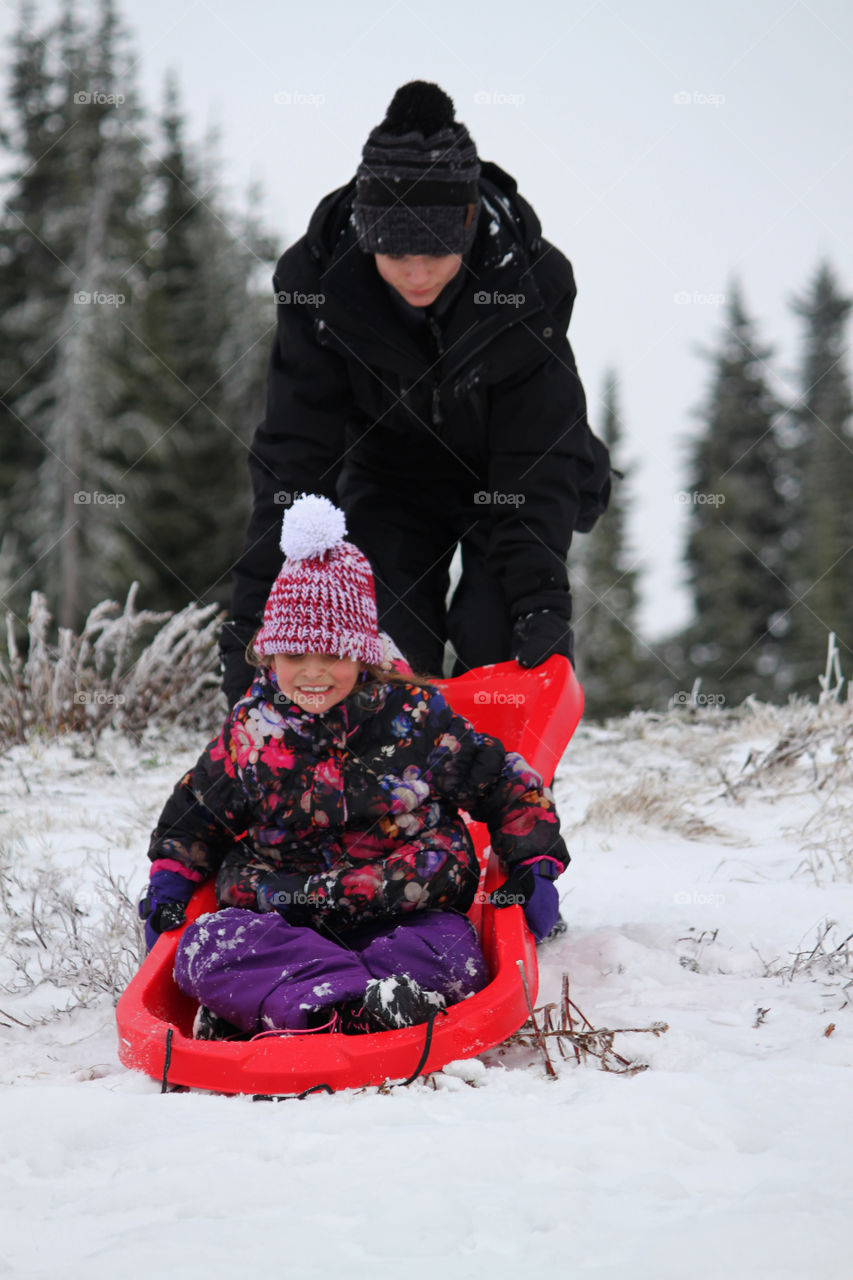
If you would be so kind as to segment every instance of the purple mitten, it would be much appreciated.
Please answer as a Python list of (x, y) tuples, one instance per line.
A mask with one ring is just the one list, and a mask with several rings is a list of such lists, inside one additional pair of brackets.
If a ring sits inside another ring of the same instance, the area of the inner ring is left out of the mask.
[(151, 873), (147, 892), (138, 905), (139, 916), (145, 921), (145, 938), (149, 952), (162, 932), (173, 930), (184, 923), (186, 907), (198, 885), (179, 873), (160, 868)]
[(564, 868), (553, 859), (543, 858), (535, 862), (531, 868), (533, 872), (533, 888), (523, 907), (526, 921), (537, 943), (546, 938), (559, 920), (559, 895), (554, 881), (562, 872)]

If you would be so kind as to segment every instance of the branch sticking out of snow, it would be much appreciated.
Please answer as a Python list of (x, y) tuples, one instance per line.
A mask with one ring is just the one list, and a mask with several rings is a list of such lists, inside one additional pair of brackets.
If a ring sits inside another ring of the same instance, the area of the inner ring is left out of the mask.
[(853, 932), (839, 939), (837, 922), (827, 919), (817, 928), (815, 945), (791, 953), (790, 963), (764, 962), (766, 976), (778, 977), (789, 983), (798, 978), (807, 977), (825, 982), (829, 979), (836, 979), (835, 985), (844, 984), (844, 989), (853, 988)]
[(530, 1019), (515, 1033), (505, 1041), (505, 1045), (521, 1045), (527, 1048), (537, 1048), (543, 1057), (548, 1075), (552, 1077), (557, 1075), (548, 1051), (548, 1040), (554, 1041), (563, 1060), (570, 1056), (569, 1047), (578, 1065), (590, 1057), (598, 1060), (602, 1070), (611, 1073), (633, 1075), (648, 1069), (648, 1064), (625, 1058), (613, 1048), (616, 1035), (631, 1034), (653, 1034), (656, 1038), (670, 1029), (665, 1022), (656, 1022), (647, 1027), (637, 1028), (596, 1029), (569, 997), (569, 974), (563, 974), (560, 1004), (550, 1003), (535, 1010), (530, 1009)]

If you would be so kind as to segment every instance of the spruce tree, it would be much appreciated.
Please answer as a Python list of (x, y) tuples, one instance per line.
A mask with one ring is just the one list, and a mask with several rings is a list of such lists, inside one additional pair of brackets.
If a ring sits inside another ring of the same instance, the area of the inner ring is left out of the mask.
[(690, 481), (683, 495), (688, 507), (689, 531), (685, 555), (696, 615), (687, 635), (688, 679), (702, 678), (702, 695), (735, 705), (751, 693), (770, 700), (779, 693), (783, 638), (792, 597), (784, 580), (785, 562), (782, 539), (787, 517), (778, 424), (779, 406), (767, 382), (770, 349), (761, 344), (743, 305), (739, 288), (733, 287), (719, 349), (711, 357), (713, 373), (706, 402), (699, 414), (705, 428), (691, 448)]
[(157, 427), (156, 444), (137, 458), (128, 474), (133, 496), (125, 521), (139, 545), (144, 602), (153, 607), (181, 608), (191, 600), (228, 602), (230, 594), (230, 569), (239, 551), (248, 513), (247, 447), (262, 400), (268, 340), (274, 321), (271, 295), (256, 296), (251, 283), (262, 254), (271, 252), (256, 226), (225, 211), (215, 180), (187, 147), (175, 80), (170, 76), (166, 90), (161, 157), (152, 175), (156, 197), (145, 258), (148, 284), (140, 337), (148, 357), (140, 393)]
[(853, 676), (853, 503), (853, 404), (847, 367), (845, 330), (853, 299), (844, 295), (832, 269), (825, 262), (818, 267), (804, 295), (793, 300), (793, 308), (804, 324), (800, 379), (803, 391), (790, 413), (796, 428), (792, 453), (795, 493), (790, 573), (796, 602), (792, 612), (790, 655), (794, 690), (815, 693), (817, 676), (824, 668), (829, 632), (835, 632), (844, 673)]
[(641, 704), (645, 695), (644, 668), (645, 649), (637, 634), (638, 576), (627, 546), (627, 473), (619, 458), (623, 435), (616, 375), (609, 372), (604, 384), (602, 438), (609, 448), (613, 465), (622, 472), (622, 479), (616, 478), (608, 512), (585, 539), (579, 565), (573, 570), (574, 622), (578, 674), (585, 691), (587, 713), (595, 719), (624, 714)]
[(19, 614), (24, 610), (29, 584), (24, 580), (34, 557), (27, 522), (31, 500), (24, 490), (24, 478), (34, 475), (44, 456), (44, 441), (21, 413), (21, 404), (43, 376), (45, 361), (51, 359), (43, 335), (48, 316), (58, 310), (70, 276), (60, 258), (49, 242), (49, 230), (56, 190), (61, 184), (61, 163), (55, 147), (62, 137), (63, 122), (57, 107), (53, 76), (48, 66), (46, 33), (37, 31), (35, 6), (27, 0), (21, 6), (18, 27), (10, 42), (10, 78), (1, 140), (10, 170), (0, 218), (0, 593), (4, 606)]
[[(144, 166), (130, 56), (111, 0), (102, 0), (94, 31), (79, 24), (73, 2), (65, 5), (56, 31), (49, 32), (44, 44), (60, 51), (47, 79), (54, 142), (45, 152), (32, 158), (22, 196), (37, 188), (41, 203), (35, 226), (28, 224), (18, 251), (39, 264), (46, 253), (54, 263), (43, 291), (28, 277), (22, 306), (5, 324), (5, 336), (15, 344), (27, 368), (7, 408), (35, 439), (36, 464), (15, 476), (12, 504), (28, 570), (21, 581), (44, 590), (61, 625), (76, 625), (91, 605), (106, 595), (123, 592), (134, 569), (133, 548), (120, 515), (127, 496), (120, 483), (130, 455), (140, 451), (135, 435), (145, 436), (144, 416), (127, 400), (125, 387), (137, 346), (128, 339), (133, 327), (134, 265), (144, 248), (142, 206)], [(32, 132), (19, 120), (24, 139)]]

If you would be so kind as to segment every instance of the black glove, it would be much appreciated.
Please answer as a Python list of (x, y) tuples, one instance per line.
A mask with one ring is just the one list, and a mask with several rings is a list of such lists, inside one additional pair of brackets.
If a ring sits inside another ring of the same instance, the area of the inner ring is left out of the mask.
[(544, 857), (531, 864), (514, 866), (503, 884), (490, 895), (490, 901), (497, 908), (515, 905), (522, 905), (527, 925), (538, 943), (547, 937), (559, 919), (559, 897), (554, 881), (564, 869), (556, 859)]
[(516, 865), (510, 871), (505, 881), (489, 895), (489, 901), (497, 908), (501, 908), (514, 905), (524, 906), (535, 890), (535, 875), (533, 865)]
[(245, 654), (247, 647), (253, 639), (256, 629), (250, 624), (235, 620), (226, 620), (223, 624), (220, 633), (219, 648), (222, 677), (222, 685), (230, 710), (243, 697), (256, 675), (256, 669), (247, 662)]
[(511, 644), (511, 655), (522, 667), (530, 668), (539, 666), (554, 654), (560, 654), (573, 660), (573, 634), (566, 618), (554, 611), (545, 609), (524, 614), (515, 621)]

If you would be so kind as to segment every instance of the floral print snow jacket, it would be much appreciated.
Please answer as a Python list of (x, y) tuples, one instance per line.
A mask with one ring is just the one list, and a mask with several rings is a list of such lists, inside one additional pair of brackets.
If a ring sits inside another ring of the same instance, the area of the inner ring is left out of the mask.
[(493, 847), (505, 866), (545, 856), (567, 865), (569, 860), (550, 793), (524, 759), (453, 712), (437, 688), (409, 683), (365, 683), (322, 716), (304, 711), (282, 695), (272, 672), (262, 668), (248, 694), (236, 705), (222, 731), (175, 788), (153, 833), (148, 856), (154, 865), (178, 871), (199, 882), (216, 874), (219, 904), (256, 907), (256, 888), (271, 872), (304, 873), (311, 893), (341, 920), (356, 925), (371, 917), (426, 907), (468, 910), (477, 887), (480, 869), (460, 809), (488, 825)]

